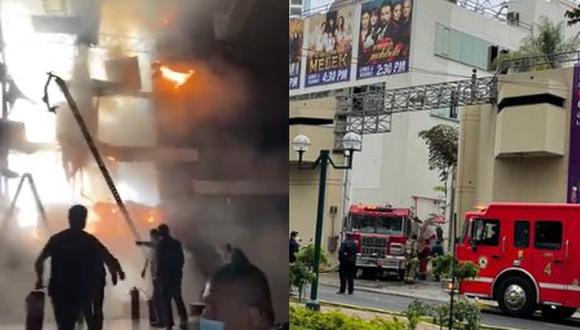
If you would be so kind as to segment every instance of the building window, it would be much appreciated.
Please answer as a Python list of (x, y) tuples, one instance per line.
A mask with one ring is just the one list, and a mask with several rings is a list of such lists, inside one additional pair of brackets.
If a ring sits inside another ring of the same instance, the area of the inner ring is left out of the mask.
[(535, 224), (535, 247), (539, 249), (552, 250), (560, 250), (562, 246), (562, 223), (558, 221), (540, 221)]
[(517, 248), (527, 248), (529, 247), (529, 243), (530, 225), (529, 221), (527, 221), (519, 220), (515, 222), (514, 241), (514, 247)]
[(290, 11), (290, 15), (293, 16), (300, 16), (302, 13), (302, 9), (300, 8), (291, 8)]
[(489, 70), (489, 50), (492, 44), (483, 40), (461, 32), (450, 29), (439, 24), (436, 24), (435, 49), (435, 54), (459, 62), (485, 70)]
[(291, 4), (294, 5), (302, 6), (302, 0), (291, 0)]
[(495, 219), (475, 219), (472, 224), (472, 239), (476, 245), (491, 246), (496, 246), (499, 244), (500, 230), (500, 221)]
[(445, 118), (446, 119), (450, 119), (454, 121), (458, 121), (458, 114), (456, 111), (452, 111), (451, 108), (438, 108), (436, 109), (431, 109), (431, 115), (437, 117)]

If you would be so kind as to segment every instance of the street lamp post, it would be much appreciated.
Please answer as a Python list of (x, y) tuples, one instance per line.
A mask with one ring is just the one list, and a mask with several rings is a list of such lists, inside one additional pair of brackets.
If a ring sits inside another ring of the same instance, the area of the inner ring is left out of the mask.
[(343, 145), (347, 159), (346, 165), (338, 165), (331, 159), (329, 150), (320, 150), (319, 156), (312, 165), (306, 167), (303, 163), (303, 155), (308, 149), (310, 145), (310, 141), (308, 137), (304, 135), (298, 135), (293, 139), (292, 146), (299, 156), (298, 168), (312, 170), (319, 167), (319, 187), (314, 248), (313, 265), (313, 270), (315, 277), (312, 282), (310, 300), (306, 306), (313, 310), (318, 311), (320, 308), (317, 298), (318, 289), (320, 256), (323, 226), (324, 203), (326, 188), (327, 169), (329, 164), (334, 168), (347, 170), (352, 168), (353, 155), (355, 151), (361, 151), (362, 141), (360, 135), (351, 132), (346, 134), (343, 139)]

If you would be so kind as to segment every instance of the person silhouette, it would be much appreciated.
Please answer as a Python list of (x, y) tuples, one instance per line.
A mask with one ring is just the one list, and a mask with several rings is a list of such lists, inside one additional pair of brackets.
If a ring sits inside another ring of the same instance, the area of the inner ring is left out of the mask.
[(44, 263), (46, 259), (51, 258), (51, 271), (48, 289), (48, 293), (51, 298), (58, 330), (73, 330), (81, 314), (84, 316), (89, 330), (101, 330), (103, 326), (103, 316), (102, 309), (104, 297), (104, 288), (106, 284), (106, 272), (104, 266), (105, 264), (111, 274), (113, 285), (117, 284), (118, 279), (125, 280), (125, 275), (119, 262), (96, 237), (84, 231), (87, 215), (87, 209), (81, 205), (74, 205), (68, 211), (69, 228), (52, 236), (45, 245), (35, 263), (35, 270), (37, 274), (36, 290), (44, 287), (43, 283)]
[(158, 260), (157, 275), (161, 285), (162, 293), (163, 316), (167, 329), (173, 329), (174, 323), (171, 302), (175, 301), (178, 314), (180, 318), (180, 329), (188, 329), (188, 320), (187, 311), (182, 296), (182, 283), (184, 260), (184, 255), (181, 243), (170, 235), (169, 227), (165, 224), (161, 224), (158, 228), (159, 240), (157, 251)]

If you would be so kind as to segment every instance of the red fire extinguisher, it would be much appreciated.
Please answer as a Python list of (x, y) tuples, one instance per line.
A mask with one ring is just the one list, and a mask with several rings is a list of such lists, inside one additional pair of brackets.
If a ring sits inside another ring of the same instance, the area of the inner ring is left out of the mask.
[(44, 313), (45, 295), (43, 291), (37, 290), (33, 290), (26, 298), (26, 330), (41, 330), (43, 327)]
[(134, 287), (130, 290), (131, 304), (131, 319), (134, 320), (139, 320), (140, 318), (140, 297), (139, 290), (135, 287)]

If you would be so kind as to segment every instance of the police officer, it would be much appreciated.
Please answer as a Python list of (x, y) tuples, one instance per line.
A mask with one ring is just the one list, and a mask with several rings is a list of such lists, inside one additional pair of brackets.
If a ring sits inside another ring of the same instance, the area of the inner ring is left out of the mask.
[(356, 256), (358, 244), (352, 239), (352, 234), (347, 234), (345, 242), (343, 241), (339, 249), (339, 267), (340, 289), (338, 294), (344, 294), (348, 284), (348, 293), (349, 295), (353, 294), (354, 288), (354, 279), (356, 272)]

